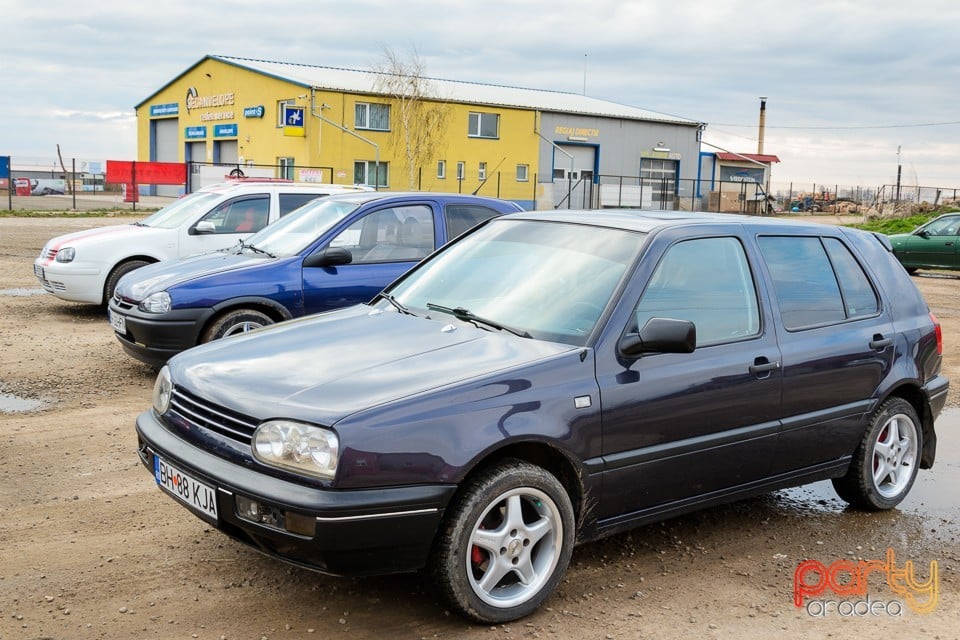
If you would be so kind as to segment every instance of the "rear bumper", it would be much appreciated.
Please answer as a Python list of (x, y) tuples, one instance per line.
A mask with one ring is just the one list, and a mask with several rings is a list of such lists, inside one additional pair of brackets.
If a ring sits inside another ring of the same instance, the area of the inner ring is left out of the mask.
[[(456, 489), (456, 485), (431, 485), (392, 487), (363, 490), (335, 490), (297, 483), (259, 472), (255, 468), (239, 466), (186, 442), (167, 429), (151, 410), (141, 414), (136, 421), (141, 462), (152, 472), (156, 455), (216, 490), (218, 515), (216, 522), (201, 514), (196, 514), (227, 535), (264, 553), (292, 564), (329, 574), (356, 576), (415, 571), (425, 566), (444, 510)], [(237, 505), (238, 497), (256, 501), (264, 512), (273, 514), (270, 522), (262, 523), (240, 517)], [(291, 521), (297, 523), (292, 532), (286, 528)]]

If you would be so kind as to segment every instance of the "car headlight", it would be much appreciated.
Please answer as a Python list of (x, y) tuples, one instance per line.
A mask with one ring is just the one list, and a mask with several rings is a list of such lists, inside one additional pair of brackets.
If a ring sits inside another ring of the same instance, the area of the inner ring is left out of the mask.
[(271, 420), (260, 424), (253, 434), (253, 453), (255, 458), (265, 464), (308, 475), (326, 479), (333, 479), (336, 473), (339, 449), (338, 436), (330, 430), (287, 420)]
[(158, 414), (163, 415), (169, 409), (173, 386), (168, 367), (164, 365), (159, 372), (155, 382), (152, 398), (153, 407)]
[(73, 261), (75, 257), (75, 248), (71, 247), (65, 247), (58, 250), (55, 257), (56, 262), (64, 263), (68, 263)]
[(169, 294), (165, 291), (161, 291), (150, 295), (139, 303), (138, 308), (142, 311), (148, 313), (155, 313), (157, 314), (169, 312), (171, 308), (171, 299)]

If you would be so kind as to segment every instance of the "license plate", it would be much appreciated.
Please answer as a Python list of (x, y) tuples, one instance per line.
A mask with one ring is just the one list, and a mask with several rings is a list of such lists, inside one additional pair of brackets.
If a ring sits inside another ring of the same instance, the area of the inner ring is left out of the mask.
[(209, 486), (197, 480), (168, 463), (155, 454), (154, 459), (155, 479), (159, 486), (187, 506), (215, 520), (218, 516), (215, 490)]
[(41, 279), (45, 279), (44, 267), (35, 263), (33, 266), (35, 276)]
[(109, 320), (111, 325), (117, 333), (124, 335), (126, 334), (126, 328), (125, 323), (126, 319), (123, 315), (115, 313), (111, 310), (108, 310)]

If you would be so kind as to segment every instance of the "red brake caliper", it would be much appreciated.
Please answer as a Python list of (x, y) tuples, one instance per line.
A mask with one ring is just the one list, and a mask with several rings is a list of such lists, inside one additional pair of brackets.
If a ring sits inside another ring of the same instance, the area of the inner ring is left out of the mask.
[[(474, 545), (471, 549), (471, 560), (473, 564), (479, 567), (483, 562), (485, 558), (482, 551), (478, 546)], [(479, 529), (482, 530), (485, 528), (481, 526)]]

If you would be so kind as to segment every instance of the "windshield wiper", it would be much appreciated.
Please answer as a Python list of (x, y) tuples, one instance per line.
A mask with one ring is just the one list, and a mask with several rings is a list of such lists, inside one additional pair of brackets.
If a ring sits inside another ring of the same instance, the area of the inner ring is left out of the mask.
[(463, 307), (451, 308), (428, 302), (426, 306), (428, 309), (438, 311), (449, 314), (460, 320), (472, 322), (477, 326), (482, 324), (498, 330), (505, 331), (524, 338), (532, 338), (533, 336), (526, 331), (510, 327), (496, 321), (478, 316)]
[(397, 300), (392, 294), (384, 292), (379, 293), (379, 297), (386, 300), (394, 306), (399, 312), (407, 315), (411, 315), (416, 316), (416, 314), (408, 309), (408, 308)]
[(243, 239), (239, 240), (241, 251), (246, 248), (253, 250), (254, 252), (266, 255), (271, 258), (276, 258), (277, 256), (269, 252), (264, 250), (257, 247), (252, 244), (248, 244), (243, 241)]

